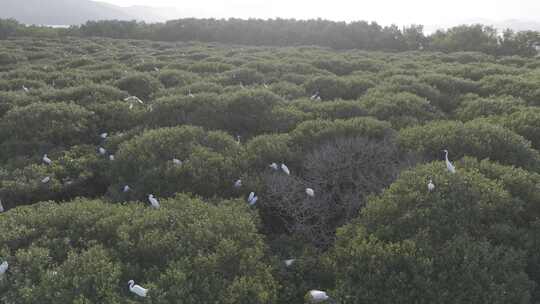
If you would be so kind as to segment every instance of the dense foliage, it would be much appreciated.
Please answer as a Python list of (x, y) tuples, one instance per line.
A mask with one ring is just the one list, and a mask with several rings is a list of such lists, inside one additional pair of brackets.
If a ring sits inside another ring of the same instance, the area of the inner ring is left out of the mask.
[[(57, 29), (23, 25), (13, 20), (0, 20), (0, 40), (12, 36), (63, 36), (68, 35), (86, 37), (102, 37), (132, 39), (146, 39), (162, 41), (188, 41), (215, 42), (254, 45), (292, 46), (303, 45), (316, 45), (341, 49), (355, 49), (393, 51), (429, 50), (447, 52), (465, 51), (482, 52), (494, 55), (507, 56), (534, 56), (538, 52), (534, 47), (540, 43), (540, 32), (528, 31), (515, 32), (509, 29), (499, 33), (492, 27), (479, 24), (458, 26), (445, 30), (439, 30), (430, 35), (425, 35), (421, 24), (406, 26), (401, 29), (397, 25), (381, 26), (375, 22), (357, 21), (347, 23), (318, 19), (306, 20), (284, 19), (279, 18), (266, 20), (258, 19), (206, 19), (184, 18), (163, 23), (147, 24), (143, 22), (110, 20), (100, 21), (91, 21), (79, 26), (73, 26), (68, 29)], [(338, 61), (325, 63), (337, 69), (343, 68), (348, 69)]]
[[(74, 38), (55, 33), (49, 38), (10, 38), (0, 43), (0, 232), (0, 263), (9, 262), (7, 273), (0, 275), (0, 303), (304, 303), (309, 289), (324, 290), (338, 303), (536, 303), (540, 301), (540, 93), (539, 57), (530, 57), (526, 47), (521, 54), (484, 27), (464, 27), (425, 37), (416, 29), (379, 28), (376, 24), (353, 23), (342, 26), (361, 40), (341, 39), (338, 23), (282, 21), (282, 27), (292, 29), (290, 38), (281, 34), (276, 21), (208, 21), (206, 29), (197, 26), (203, 21), (183, 20), (162, 25), (115, 22), (92, 23), (70, 30), (86, 36), (138, 37), (177, 40), (216, 40), (213, 31), (220, 28), (226, 42), (275, 45), (262, 47), (200, 42), (164, 42), (102, 38)], [(404, 52), (339, 51), (316, 46), (284, 47), (293, 41), (337, 47), (385, 50), (411, 50), (423, 45), (424, 51)], [(131, 279), (149, 290), (145, 299), (131, 292), (127, 284)], [(444, 164), (445, 149), (457, 171), (453, 175)], [(229, 36), (233, 26), (251, 28), (243, 36), (239, 31)], [(261, 36), (252, 33), (268, 26), (276, 31)], [(10, 35), (17, 35), (20, 25), (9, 21)], [(506, 39), (526, 39), (518, 34), (506, 34)], [(318, 34), (296, 41), (305, 31)], [(150, 193), (159, 201), (159, 209), (148, 198)], [(332, 45), (324, 44), (329, 34), (335, 39)], [(246, 202), (251, 192), (257, 201)], [(118, 26), (126, 25), (120, 36)]]

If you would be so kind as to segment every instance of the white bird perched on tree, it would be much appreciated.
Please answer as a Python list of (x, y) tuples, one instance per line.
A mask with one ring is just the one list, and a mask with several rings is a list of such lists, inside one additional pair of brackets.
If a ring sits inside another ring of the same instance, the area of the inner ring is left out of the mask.
[(288, 260), (284, 260), (284, 264), (288, 267), (289, 267), (297, 260), (295, 259), (286, 259)]
[(173, 158), (172, 161), (175, 165), (182, 165), (182, 161), (176, 158)]
[(129, 96), (125, 98), (124, 101), (129, 102), (137, 102), (141, 104), (145, 104), (144, 103), (141, 99), (136, 96)]
[(235, 181), (234, 186), (236, 188), (240, 188), (242, 185), (242, 181), (241, 179), (237, 179), (239, 180)]
[(48, 176), (44, 178), (40, 181), (43, 183), (44, 183), (44, 184), (49, 182), (50, 181), (50, 177)]
[(430, 178), (428, 185), (428, 189), (430, 192), (434, 190), (435, 189), (435, 185), (434, 185), (432, 180)]
[(268, 166), (274, 170), (278, 170), (279, 169), (277, 164), (276, 163), (272, 163)]
[(317, 92), (311, 96), (310, 99), (313, 100), (321, 100), (319, 93), (319, 91), (315, 91)]
[(114, 161), (115, 160), (115, 156), (112, 154), (110, 155), (109, 156), (109, 160)]
[(250, 206), (251, 206), (255, 205), (256, 201), (257, 203), (258, 197), (254, 195), (256, 194), (253, 192), (252, 191), (249, 195), (247, 200)]
[(241, 143), (241, 136), (240, 135), (236, 135), (236, 142), (239, 146)]
[(448, 156), (448, 150), (445, 149), (444, 151), (445, 155), (445, 160), (448, 171), (452, 173), (456, 173), (456, 170), (453, 164), (449, 161)]
[(194, 97), (194, 96), (191, 91), (192, 90), (188, 89), (188, 96), (192, 98)]
[(106, 139), (108, 137), (108, 133), (104, 132), (105, 133), (101, 133), (100, 136), (102, 139)]
[(290, 171), (289, 169), (286, 165), (282, 163), (281, 166), (282, 171), (286, 174), (289, 175), (290, 175)]
[(159, 201), (155, 198), (153, 194), (149, 194), (148, 197), (148, 199), (152, 207), (156, 209), (160, 208), (160, 206)]
[(45, 164), (50, 165), (52, 162), (53, 161), (49, 158), (48, 158), (47, 154), (44, 154), (42, 158), (42, 160)]
[(314, 197), (315, 195), (315, 193), (313, 189), (311, 188), (306, 188), (305, 190), (306, 194), (310, 197)]
[(103, 147), (99, 147), (98, 150), (99, 154), (104, 155), (105, 155), (107, 151)]
[(4, 212), (5, 210), (2, 204), (2, 202), (0, 199), (0, 213)]
[(160, 70), (158, 67), (154, 67), (154, 71), (157, 72), (161, 71)]
[(29, 92), (29, 89), (24, 85), (22, 85), (22, 89), (27, 93)]
[(310, 290), (308, 293), (308, 298), (311, 304), (312, 303), (320, 303), (325, 301), (329, 299), (330, 298), (326, 293), (326, 292), (318, 290)]
[(9, 265), (7, 261), (5, 261), (0, 264), (0, 278), (2, 278), (5, 274), (7, 271), (9, 267)]
[(128, 186), (130, 185), (124, 185), (123, 190), (124, 193), (126, 193), (130, 191), (132, 189)]
[(134, 280), (130, 280), (128, 283), (130, 291), (135, 294), (141, 297), (146, 297), (148, 290), (140, 286), (135, 284)]
[(268, 84), (264, 83), (263, 84), (264, 88), (268, 89), (269, 88)]

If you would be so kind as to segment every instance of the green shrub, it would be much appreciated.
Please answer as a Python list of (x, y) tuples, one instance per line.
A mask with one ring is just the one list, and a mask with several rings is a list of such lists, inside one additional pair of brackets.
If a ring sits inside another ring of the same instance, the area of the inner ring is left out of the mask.
[(531, 105), (540, 105), (540, 86), (537, 81), (521, 76), (522, 77), (507, 75), (494, 75), (485, 77), (480, 81), (481, 87), (481, 92), (485, 95), (510, 95), (515, 97), (522, 98)]
[(147, 99), (158, 91), (162, 87), (158, 80), (149, 75), (140, 73), (124, 77), (117, 82), (116, 85), (120, 90), (127, 91), (131, 95), (136, 96), (143, 99)]
[(7, 112), (0, 122), (0, 136), (3, 140), (1, 146), (4, 153), (2, 157), (20, 155), (30, 155), (39, 151), (46, 153), (47, 149), (54, 147), (68, 147), (73, 145), (87, 142), (93, 138), (97, 131), (94, 118), (91, 112), (75, 104), (69, 103), (34, 103), (23, 107), (16, 107)]
[(435, 122), (425, 125), (401, 130), (399, 136), (402, 148), (406, 150), (415, 151), (431, 160), (441, 159), (443, 149), (449, 150), (451, 158), (458, 159), (466, 155), (482, 159), (487, 158), (498, 162), (522, 167), (534, 171), (540, 170), (540, 156), (539, 152), (531, 148), (529, 142), (522, 137), (511, 131), (500, 126), (478, 121), (472, 121), (467, 123), (449, 122)]
[(524, 101), (520, 99), (509, 96), (507, 96), (484, 98), (476, 97), (476, 95), (466, 95), (465, 98), (457, 109), (455, 114), (458, 119), (462, 121), (469, 121), (480, 117), (484, 117), (494, 115), (510, 114), (517, 111), (525, 105)]
[(160, 81), (166, 88), (175, 87), (180, 87), (194, 82), (197, 78), (196, 74), (174, 70), (161, 70), (158, 77)]
[(540, 150), (540, 110), (536, 107), (524, 107), (506, 115), (491, 117), (487, 119), (489, 121), (495, 124), (499, 124), (531, 141), (533, 148)]
[(393, 127), (397, 129), (405, 127), (424, 123), (428, 121), (443, 117), (443, 114), (426, 99), (410, 93), (386, 94), (374, 91), (361, 99), (361, 104), (367, 111), (369, 115), (383, 121), (389, 121)]
[(59, 299), (66, 303), (102, 303), (135, 302), (137, 297), (128, 291), (127, 281), (132, 279), (149, 290), (148, 301), (160, 303), (175, 303), (180, 299), (186, 303), (275, 303), (278, 285), (271, 275), (272, 270), (265, 259), (265, 248), (262, 237), (257, 232), (255, 220), (250, 216), (243, 202), (224, 202), (218, 207), (184, 196), (178, 196), (168, 200), (161, 200), (161, 210), (153, 210), (141, 203), (126, 205), (110, 205), (100, 201), (78, 200), (66, 204), (44, 203), (9, 211), (0, 223), (1, 230), (13, 232), (0, 235), (0, 250), (4, 259), (8, 260), (10, 265), (6, 289), (0, 296), (4, 302), (39, 303), (58, 303)]
[[(143, 199), (150, 193), (160, 196), (170, 196), (178, 192), (189, 192), (208, 197), (230, 195), (235, 189), (231, 186), (240, 174), (237, 164), (237, 156), (240, 152), (240, 148), (232, 137), (222, 132), (205, 132), (202, 128), (189, 126), (183, 126), (172, 128), (164, 128), (147, 131), (140, 135), (121, 144), (115, 154), (113, 176), (116, 181), (109, 191), (116, 199), (121, 199), (123, 194), (118, 193), (126, 183), (133, 189), (132, 196)], [(175, 158), (184, 163), (180, 165), (173, 162)]]
[(58, 90), (51, 90), (45, 93), (41, 96), (44, 100), (53, 102), (62, 101), (67, 102), (72, 101), (80, 105), (84, 106), (97, 103), (105, 103), (111, 101), (116, 101), (123, 100), (127, 95), (126, 93), (119, 90), (117, 88), (106, 85), (85, 85), (81, 86), (71, 87)]
[(387, 137), (393, 133), (389, 123), (384, 122), (368, 117), (359, 117), (346, 120), (337, 120), (333, 121), (323, 120), (313, 120), (304, 122), (298, 125), (290, 134), (292, 142), (296, 150), (301, 153), (309, 151), (320, 144), (341, 137), (366, 137), (370, 139), (381, 139)]

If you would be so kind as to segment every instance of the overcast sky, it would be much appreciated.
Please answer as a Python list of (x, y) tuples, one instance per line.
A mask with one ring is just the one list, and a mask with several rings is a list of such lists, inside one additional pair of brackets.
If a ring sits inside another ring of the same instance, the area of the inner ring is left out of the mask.
[(461, 23), (481, 22), (485, 20), (501, 21), (509, 19), (518, 19), (522, 21), (535, 21), (540, 19), (540, 0), (368, 0), (328, 0), (324, 1), (308, 0), (175, 0), (99, 0), (123, 6), (137, 5), (177, 7), (182, 17), (205, 17), (226, 18), (230, 17), (245, 18), (273, 18), (277, 17), (302, 19), (321, 18), (342, 21), (362, 20), (375, 21), (382, 24), (388, 24), (395, 23), (400, 25), (415, 23), (430, 25), (453, 25)]

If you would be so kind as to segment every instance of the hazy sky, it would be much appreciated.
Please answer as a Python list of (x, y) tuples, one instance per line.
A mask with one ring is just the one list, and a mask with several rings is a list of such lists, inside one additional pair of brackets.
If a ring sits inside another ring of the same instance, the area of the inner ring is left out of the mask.
[(99, 0), (123, 6), (134, 5), (163, 6), (177, 7), (182, 17), (208, 17), (225, 18), (230, 17), (247, 18), (251, 17), (264, 18), (273, 18), (278, 17), (304, 19), (322, 17), (320, 18), (343, 21), (360, 20), (376, 21), (382, 24), (396, 23), (401, 24), (419, 23), (421, 24), (442, 25), (489, 20), (499, 21), (509, 19), (519, 19), (525, 21), (533, 21), (538, 20), (540, 13), (540, 0), (368, 0), (329, 0), (323, 1), (309, 0), (183, 0)]

